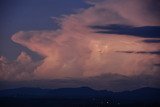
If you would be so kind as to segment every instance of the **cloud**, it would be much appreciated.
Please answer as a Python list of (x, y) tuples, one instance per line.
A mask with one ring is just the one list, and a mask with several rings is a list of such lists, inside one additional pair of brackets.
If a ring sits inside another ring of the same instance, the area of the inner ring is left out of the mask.
[[(95, 10), (104, 10), (103, 13), (108, 13), (106, 14), (102, 15), (101, 16), (101, 17), (106, 16), (106, 19), (108, 23), (102, 23), (104, 24), (115, 24), (115, 21), (117, 21), (118, 23), (116, 24), (128, 24), (140, 26), (155, 25), (153, 26), (158, 25), (160, 24), (159, 17), (160, 17), (159, 12), (160, 8), (160, 4), (159, 0), (140, 0), (142, 1), (136, 0), (131, 1), (127, 0), (102, 0), (98, 1), (94, 0), (86, 0), (88, 1), (92, 4), (95, 4)], [(107, 15), (108, 14), (110, 15), (111, 20), (114, 20), (114, 22), (113, 23), (109, 20)]]
[[(20, 32), (14, 35), (12, 39), (17, 42), (40, 54), (44, 56), (43, 63), (34, 70), (35, 75), (39, 78), (54, 78), (77, 77), (86, 77), (95, 76), (107, 73), (113, 73), (129, 75), (145, 73), (149, 73), (154, 72), (153, 68), (151, 67), (153, 62), (158, 60), (156, 56), (142, 55), (126, 55), (115, 52), (116, 51), (130, 50), (137, 51), (144, 51), (152, 49), (150, 45), (143, 43), (139, 43), (137, 42), (140, 38), (124, 36), (120, 35), (111, 35), (107, 37), (103, 35), (100, 35), (89, 33), (85, 37), (78, 32), (71, 36), (67, 33), (57, 36), (49, 32), (45, 33), (35, 32), (27, 32), (27, 34), (24, 32)], [(26, 38), (26, 36), (33, 36), (31, 38)]]
[[(128, 54), (118, 53), (115, 51), (154, 51), (159, 49), (159, 44), (155, 45), (142, 42), (138, 42), (144, 40), (144, 38), (137, 36), (130, 36), (126, 34), (119, 35), (119, 34), (101, 34), (94, 33), (94, 30), (88, 26), (101, 25), (99, 26), (110, 24), (122, 24), (130, 26), (157, 26), (160, 24), (157, 18), (158, 16), (153, 15), (148, 6), (151, 0), (136, 0), (132, 1), (126, 0), (102, 0), (99, 2), (90, 1), (93, 6), (87, 9), (83, 9), (76, 14), (67, 15), (62, 18), (58, 20), (61, 28), (54, 31), (30, 31), (26, 32), (22, 31), (18, 32), (12, 36), (12, 40), (17, 43), (22, 45), (37, 53), (43, 57), (42, 63), (36, 68), (32, 71), (36, 78), (41, 79), (61, 79), (69, 77), (79, 78), (84, 77), (86, 78), (93, 77), (109, 73), (114, 74), (129, 76), (139, 75), (143, 74), (150, 75), (158, 71), (158, 68), (153, 65), (159, 62), (157, 55)], [(23, 57), (23, 54), (17, 59), (29, 62), (30, 58), (26, 57)]]
[(0, 58), (0, 79), (3, 80), (11, 81), (14, 80), (24, 80), (33, 79), (34, 77), (34, 70), (38, 64), (32, 61), (32, 60), (29, 55), (28, 56), (25, 52), (21, 52), (21, 53), (15, 61), (11, 61), (7, 60), (8, 59), (2, 56)]
[(17, 60), (17, 62), (24, 63), (28, 63), (32, 62), (32, 60), (30, 56), (28, 55), (26, 54), (28, 53), (22, 52), (21, 53), (18, 57)]

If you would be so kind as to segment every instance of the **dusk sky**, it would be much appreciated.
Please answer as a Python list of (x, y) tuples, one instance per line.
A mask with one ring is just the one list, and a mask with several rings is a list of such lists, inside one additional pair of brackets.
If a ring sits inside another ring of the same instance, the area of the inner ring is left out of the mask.
[(71, 87), (86, 86), (96, 89), (106, 89), (116, 91), (140, 88), (143, 87), (160, 87), (160, 8), (160, 0), (13, 0), (15, 1), (7, 0), (1, 0), (0, 3), (0, 79), (0, 88), (4, 88), (28, 86), (36, 87), (49, 88)]

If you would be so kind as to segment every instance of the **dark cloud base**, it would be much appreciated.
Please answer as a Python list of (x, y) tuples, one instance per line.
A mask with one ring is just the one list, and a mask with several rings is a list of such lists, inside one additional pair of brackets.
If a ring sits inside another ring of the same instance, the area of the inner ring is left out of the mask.
[(49, 88), (56, 88), (73, 87), (80, 87), (85, 86), (100, 90), (104, 89), (114, 91), (118, 91), (131, 90), (143, 87), (151, 87), (160, 88), (160, 82), (159, 84), (160, 78), (158, 77), (159, 73), (158, 73), (154, 75), (143, 75), (131, 76), (127, 76), (115, 74), (108, 74), (100, 76), (87, 78), (82, 78), (76, 79), (70, 78), (62, 79), (44, 80), (37, 80), (19, 81), (0, 81), (0, 89), (16, 88), (21, 87), (32, 87)]

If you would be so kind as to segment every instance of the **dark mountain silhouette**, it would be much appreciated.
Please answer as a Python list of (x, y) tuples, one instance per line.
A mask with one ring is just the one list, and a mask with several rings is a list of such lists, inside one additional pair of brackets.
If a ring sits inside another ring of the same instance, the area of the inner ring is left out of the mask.
[(64, 107), (62, 106), (73, 107), (71, 106), (78, 107), (76, 106), (82, 107), (80, 106), (86, 107), (90, 106), (94, 107), (119, 106), (132, 106), (130, 107), (138, 106), (145, 107), (160, 106), (160, 89), (152, 88), (147, 87), (131, 91), (115, 92), (113, 92), (105, 90), (94, 90), (90, 88), (86, 87), (72, 88), (49, 89), (33, 88), (27, 88), (23, 87), (23, 88), (10, 89), (2, 90), (0, 92), (0, 105), (3, 105), (3, 107), (19, 106), (28, 107), (36, 106), (41, 107), (45, 106)]
[(77, 98), (84, 97), (89, 97), (98, 96), (102, 96), (109, 93), (113, 93), (114, 92), (104, 91), (100, 91), (94, 90), (88, 87), (71, 88), (67, 88), (53, 89), (47, 89), (35, 88), (31, 88), (23, 87), (21, 88), (11, 89), (1, 90), (0, 93), (0, 97), (17, 97), (15, 98), (19, 97), (23, 98), (24, 97), (62, 97), (69, 98), (74, 97), (72, 98), (77, 97)]

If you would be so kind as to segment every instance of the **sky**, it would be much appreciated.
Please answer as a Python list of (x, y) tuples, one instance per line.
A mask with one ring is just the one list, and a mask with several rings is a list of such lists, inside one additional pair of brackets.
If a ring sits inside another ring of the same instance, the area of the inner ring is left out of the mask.
[(160, 87), (160, 20), (159, 22), (160, 16), (160, 4), (159, 0), (68, 0), (70, 1), (62, 0), (18, 0), (12, 1), (6, 0), (2, 0), (0, 4), (0, 10), (2, 15), (0, 17), (0, 65), (0, 88), (27, 87), (57, 88), (64, 87), (72, 87), (87, 86), (96, 89), (106, 89), (114, 91), (129, 90), (144, 87)]

